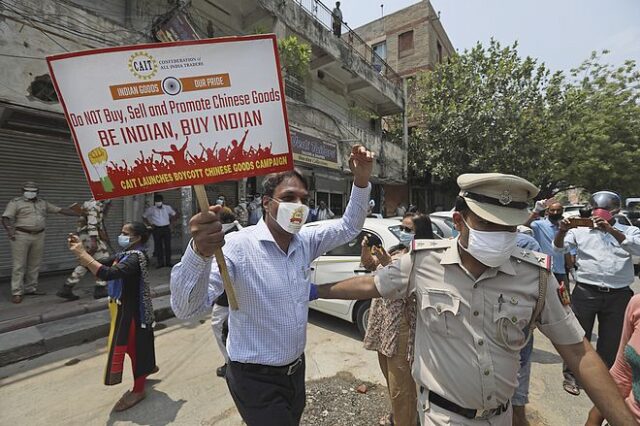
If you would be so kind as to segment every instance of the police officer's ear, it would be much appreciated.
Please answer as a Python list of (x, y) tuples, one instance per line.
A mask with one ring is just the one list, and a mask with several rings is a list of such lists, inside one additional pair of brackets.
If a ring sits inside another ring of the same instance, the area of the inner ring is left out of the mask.
[(453, 211), (452, 217), (454, 224), (455, 229), (459, 232), (461, 232), (464, 224), (463, 221), (462, 213), (457, 211)]

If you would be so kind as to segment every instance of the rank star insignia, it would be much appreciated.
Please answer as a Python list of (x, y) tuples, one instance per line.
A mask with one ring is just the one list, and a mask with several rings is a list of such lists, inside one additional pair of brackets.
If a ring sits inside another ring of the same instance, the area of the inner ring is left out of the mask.
[(498, 199), (499, 202), (503, 205), (507, 205), (511, 203), (512, 201), (512, 197), (510, 193), (510, 191), (506, 190), (504, 191), (503, 191)]

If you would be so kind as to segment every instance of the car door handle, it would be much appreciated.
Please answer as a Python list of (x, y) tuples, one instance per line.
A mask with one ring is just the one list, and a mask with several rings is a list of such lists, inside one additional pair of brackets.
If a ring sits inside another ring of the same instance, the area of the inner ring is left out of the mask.
[(355, 268), (354, 273), (370, 273), (372, 272), (365, 269), (356, 269)]
[(315, 271), (315, 267), (310, 267), (310, 271)]

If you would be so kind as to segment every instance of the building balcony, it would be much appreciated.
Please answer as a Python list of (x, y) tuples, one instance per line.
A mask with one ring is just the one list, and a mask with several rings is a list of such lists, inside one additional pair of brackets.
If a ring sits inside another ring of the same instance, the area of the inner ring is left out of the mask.
[(340, 85), (344, 94), (358, 99), (382, 116), (400, 113), (404, 108), (402, 81), (398, 74), (363, 41), (353, 30), (342, 22), (342, 36), (336, 36), (331, 27), (331, 10), (321, 2), (314, 0), (293, 0), (289, 1), (273, 0), (258, 0), (260, 6), (285, 24), (287, 28), (309, 42), (312, 48), (311, 72), (320, 80), (325, 80), (329, 86)]

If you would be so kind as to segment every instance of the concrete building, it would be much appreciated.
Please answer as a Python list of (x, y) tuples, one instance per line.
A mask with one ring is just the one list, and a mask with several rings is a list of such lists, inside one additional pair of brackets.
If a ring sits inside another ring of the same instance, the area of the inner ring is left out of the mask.
[[(199, 38), (274, 32), (280, 39), (292, 35), (310, 45), (312, 54), (309, 70), (302, 78), (287, 78), (285, 82), (289, 120), (296, 166), (310, 179), (313, 197), (318, 201), (325, 200), (336, 214), (342, 213), (346, 204), (351, 181), (348, 160), (350, 146), (358, 141), (379, 154), (374, 170), (374, 197), (379, 207), (384, 203), (384, 186), (390, 184), (407, 184), (406, 150), (403, 145), (382, 140), (381, 117), (403, 113), (404, 95), (400, 76), (359, 37), (345, 25), (342, 38), (335, 36), (330, 29), (331, 11), (320, 2), (265, 0), (197, 0), (176, 3), (147, 0), (108, 0), (101, 2), (86, 0), (26, 0), (18, 2), (0, 4), (0, 30), (2, 34), (0, 59), (0, 159), (0, 210), (14, 197), (20, 195), (22, 182), (32, 179), (40, 183), (42, 197), (58, 205), (66, 205), (88, 199), (90, 194), (65, 121), (50, 80), (44, 58), (50, 54), (101, 47), (133, 44), (180, 36), (180, 31), (172, 27), (172, 19), (179, 17)], [(75, 229), (74, 219), (56, 215), (48, 218), (43, 271), (55, 271), (72, 267), (76, 261), (66, 250), (65, 235)], [(108, 229), (112, 238), (118, 234), (123, 221), (139, 220), (144, 207), (150, 204), (150, 196), (141, 195), (114, 200), (107, 219)], [(174, 230), (175, 250), (180, 252), (187, 237), (187, 222), (195, 206), (189, 187), (164, 192), (165, 201), (183, 212), (182, 226)], [(211, 200), (223, 193), (232, 207), (240, 197), (260, 191), (261, 178), (254, 178), (243, 181), (230, 181), (206, 186)], [(10, 248), (7, 238), (2, 236), (0, 240), (0, 277), (9, 276), (11, 267)]]
[[(387, 15), (353, 30), (371, 46), (373, 51), (400, 75), (407, 83), (407, 122), (408, 132), (411, 133), (413, 127), (422, 125), (417, 114), (413, 114), (412, 82), (417, 73), (433, 70), (436, 65), (444, 61), (449, 55), (454, 54), (455, 50), (436, 12), (428, 0), (422, 0), (413, 5)], [(410, 191), (403, 186), (385, 186), (388, 214), (400, 203), (417, 205), (422, 211), (432, 211), (439, 206), (447, 208), (451, 201), (447, 191), (441, 191), (437, 182), (430, 176), (411, 176), (410, 181)]]

